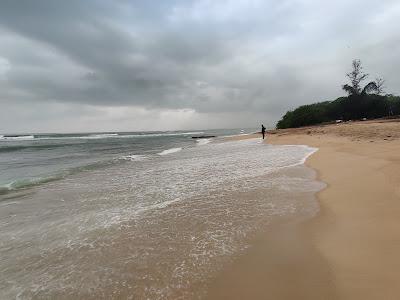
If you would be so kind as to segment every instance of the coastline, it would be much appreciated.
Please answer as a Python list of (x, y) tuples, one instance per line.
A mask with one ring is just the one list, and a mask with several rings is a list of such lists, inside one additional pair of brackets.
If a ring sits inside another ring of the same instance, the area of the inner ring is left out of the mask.
[[(62, 296), (75, 299), (92, 298), (185, 299), (199, 299), (205, 294), (208, 281), (248, 249), (250, 242), (275, 219), (295, 214), (314, 215), (317, 210), (317, 202), (299, 201), (293, 195), (310, 199), (321, 186), (314, 181), (314, 172), (304, 167), (301, 161), (313, 150), (303, 146), (267, 146), (260, 139), (237, 142), (224, 142), (222, 137), (209, 145), (201, 145), (189, 137), (175, 138), (171, 137), (148, 141), (144, 139), (124, 140), (119, 144), (112, 138), (89, 140), (75, 148), (70, 146), (75, 142), (64, 141), (61, 150), (76, 154), (88, 151), (97, 159), (110, 157), (102, 154), (103, 149), (111, 148), (114, 163), (70, 174), (67, 178), (12, 193), (10, 197), (19, 194), (11, 200), (1, 203), (2, 239), (8, 243), (1, 245), (1, 278), (8, 278), (8, 282), (0, 282), (0, 298), (56, 298)], [(40, 149), (38, 157), (52, 158), (53, 149), (47, 153)], [(32, 153), (30, 143), (20, 143)], [(47, 147), (51, 143), (47, 140), (34, 145), (42, 143)], [(15, 154), (23, 157), (25, 151), (19, 151)]]
[(397, 299), (400, 294), (399, 277), (400, 258), (398, 256), (400, 249), (400, 241), (398, 237), (400, 225), (400, 142), (397, 138), (400, 133), (400, 122), (371, 121), (310, 127), (306, 128), (272, 131), (267, 134), (267, 142), (273, 144), (302, 144), (320, 149), (306, 160), (305, 165), (317, 171), (317, 179), (326, 183), (327, 187), (316, 194), (320, 208), (319, 214), (307, 221), (290, 220), (271, 226), (266, 233), (255, 242), (251, 250), (232, 265), (222, 272), (210, 288), (209, 299), (241, 299), (245, 297), (253, 299)]

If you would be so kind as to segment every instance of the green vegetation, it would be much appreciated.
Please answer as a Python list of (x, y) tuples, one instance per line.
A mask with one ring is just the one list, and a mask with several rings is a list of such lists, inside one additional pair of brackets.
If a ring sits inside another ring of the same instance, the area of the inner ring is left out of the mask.
[(369, 119), (374, 118), (387, 117), (395, 115), (400, 115), (400, 97), (389, 94), (383, 95), (383, 88), (384, 80), (380, 77), (362, 87), (361, 83), (369, 76), (363, 73), (361, 63), (358, 59), (352, 62), (353, 71), (346, 75), (350, 80), (350, 84), (346, 84), (342, 86), (343, 90), (347, 92), (348, 96), (339, 98), (333, 101), (328, 101), (307, 105), (301, 106), (292, 111), (288, 111), (277, 124), (278, 129), (298, 127), (311, 125), (338, 120), (357, 120), (365, 118)]

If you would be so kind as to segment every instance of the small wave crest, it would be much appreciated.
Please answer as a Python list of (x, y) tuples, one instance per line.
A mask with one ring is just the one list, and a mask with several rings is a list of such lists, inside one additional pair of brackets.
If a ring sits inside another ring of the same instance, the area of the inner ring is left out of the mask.
[(0, 135), (0, 140), (8, 140), (12, 141), (25, 140), (31, 140), (35, 138), (34, 135), (16, 135), (14, 136)]
[(146, 159), (147, 157), (144, 155), (126, 155), (124, 156), (123, 156), (119, 158), (120, 160), (135, 161), (141, 161)]
[(162, 156), (178, 152), (182, 150), (182, 148), (170, 148), (172, 149), (168, 149), (163, 151), (157, 154)]
[(159, 137), (178, 136), (183, 136), (197, 134), (202, 134), (205, 132), (166, 132), (162, 133), (147, 133), (135, 134), (121, 135), (118, 137), (125, 138), (130, 138), (149, 137)]
[(202, 131), (196, 131), (194, 132), (185, 132), (180, 134), (185, 135), (200, 134), (204, 134), (204, 132)]
[(205, 145), (211, 142), (211, 139), (197, 139), (196, 141), (198, 146)]
[[(144, 155), (126, 155), (117, 158), (113, 158), (108, 160), (98, 161), (75, 167), (68, 169), (61, 170), (55, 174), (52, 174), (47, 176), (30, 178), (18, 179), (8, 183), (0, 185), (0, 195), (4, 195), (22, 189), (26, 189), (44, 184), (62, 179), (67, 177), (67, 176), (83, 172), (90, 171), (112, 166), (118, 164), (128, 161), (141, 161), (147, 159), (148, 157)], [(170, 149), (173, 153), (178, 150)], [(165, 155), (164, 153), (159, 155)]]
[(120, 135), (116, 133), (109, 133), (105, 134), (92, 134), (88, 136), (82, 138), (94, 139), (98, 139), (112, 137), (116, 137)]
[(56, 175), (44, 177), (39, 177), (35, 178), (25, 179), (16, 180), (7, 184), (0, 186), (0, 195), (4, 195), (10, 192), (14, 191), (28, 188), (36, 186), (58, 180), (64, 177), (60, 173), (60, 175)]
[(10, 152), (26, 150), (47, 150), (52, 149), (65, 147), (65, 145), (63, 144), (49, 144), (35, 145), (31, 145), (17, 144), (19, 145), (14, 144), (10, 144), (10, 146), (8, 145), (2, 145), (2, 147), (0, 147), (0, 153), (5, 152)]
[(91, 163), (77, 167), (61, 170), (55, 174), (51, 174), (47, 176), (42, 177), (38, 177), (19, 179), (13, 181), (2, 185), (0, 185), (0, 195), (4, 195), (16, 191), (30, 188), (62, 179), (70, 175), (76, 174), (82, 172), (89, 171), (113, 165), (119, 161), (113, 160), (108, 160), (104, 161), (100, 161)]
[(128, 134), (124, 133), (97, 133), (86, 135), (24, 135), (0, 135), (0, 141), (11, 141), (40, 140), (71, 140), (82, 139), (86, 140), (95, 139), (121, 138), (140, 138), (157, 137), (180, 136), (184, 136), (196, 134), (202, 134), (205, 132), (198, 131), (194, 132), (171, 132), (137, 133)]

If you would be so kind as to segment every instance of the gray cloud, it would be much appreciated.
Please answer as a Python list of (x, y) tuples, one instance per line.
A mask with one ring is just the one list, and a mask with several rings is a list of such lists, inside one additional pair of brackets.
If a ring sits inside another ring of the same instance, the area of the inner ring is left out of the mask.
[[(81, 130), (107, 124), (110, 130), (125, 125), (127, 130), (155, 126), (163, 128), (195, 127), (250, 126), (260, 120), (273, 124), (285, 111), (301, 104), (334, 98), (344, 94), (339, 90), (352, 58), (361, 58), (370, 74), (385, 76), (388, 92), (399, 93), (400, 79), (395, 72), (400, 66), (400, 60), (396, 54), (400, 47), (400, 38), (397, 31), (400, 6), (396, 1), (357, 0), (350, 2), (341, 0), (330, 3), (308, 0), (264, 1), (259, 0), (249, 1), (240, 0), (218, 1), (205, 0), (191, 1), (57, 1), (51, 0), (29, 1), (3, 0), (0, 4), (0, 101), (3, 116), (0, 120), (0, 131), (15, 128), (17, 118), (19, 130), (28, 130), (34, 123), (36, 131), (62, 127), (61, 119), (67, 124), (74, 122), (73, 130)], [(123, 108), (127, 111), (121, 118), (108, 116)], [(166, 122), (161, 112), (174, 115), (174, 120)], [(130, 115), (135, 122), (126, 122)], [(7, 117), (11, 112), (15, 118)], [(91, 120), (90, 126), (85, 120)]]

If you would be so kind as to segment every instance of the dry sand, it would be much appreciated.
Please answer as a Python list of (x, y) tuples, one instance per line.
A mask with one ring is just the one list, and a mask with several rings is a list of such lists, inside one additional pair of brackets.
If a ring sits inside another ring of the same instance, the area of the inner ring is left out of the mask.
[(369, 121), (338, 124), (297, 129), (271, 131), (267, 134), (269, 144), (306, 144), (320, 149), (307, 160), (306, 164), (318, 172), (318, 178), (328, 184), (317, 196), (320, 204), (320, 212), (316, 217), (308, 221), (288, 220), (270, 227), (267, 232), (258, 238), (251, 250), (225, 269), (210, 287), (209, 299), (394, 299), (400, 299), (400, 121)]

